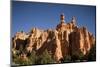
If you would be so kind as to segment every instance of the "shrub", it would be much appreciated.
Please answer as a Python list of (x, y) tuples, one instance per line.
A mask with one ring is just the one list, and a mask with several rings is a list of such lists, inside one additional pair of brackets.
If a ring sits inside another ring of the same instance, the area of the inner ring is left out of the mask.
[(54, 59), (52, 57), (48, 52), (49, 51), (45, 50), (42, 55), (39, 55), (36, 60), (36, 64), (45, 64), (54, 63)]

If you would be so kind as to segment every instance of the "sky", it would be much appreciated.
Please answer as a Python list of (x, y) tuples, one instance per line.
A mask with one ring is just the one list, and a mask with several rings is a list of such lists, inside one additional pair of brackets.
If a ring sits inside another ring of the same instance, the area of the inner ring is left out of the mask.
[(77, 20), (77, 25), (80, 27), (84, 26), (87, 27), (88, 31), (93, 33), (94, 35), (96, 34), (95, 30), (96, 26), (95, 28), (96, 24), (96, 8), (95, 6), (79, 5), (66, 4), (50, 3), (46, 3), (34, 2), (16, 1), (12, 1), (11, 14), (11, 36), (14, 36), (15, 33), (22, 30), (27, 33), (30, 32), (31, 29), (35, 27), (40, 29), (44, 29), (45, 30), (51, 28), (53, 29), (56, 28), (57, 24), (61, 23), (60, 22), (60, 14), (63, 13), (64, 13), (65, 17), (65, 19), (66, 23), (70, 22), (72, 18), (72, 16), (75, 16)]

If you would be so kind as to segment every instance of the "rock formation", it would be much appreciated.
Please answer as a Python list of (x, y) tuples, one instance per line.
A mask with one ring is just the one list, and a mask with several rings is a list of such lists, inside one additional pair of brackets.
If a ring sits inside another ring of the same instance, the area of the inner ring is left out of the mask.
[(81, 27), (79, 28), (76, 24), (76, 18), (74, 17), (73, 16), (71, 22), (67, 23), (66, 23), (64, 19), (65, 19), (65, 18), (64, 14), (61, 14), (60, 19), (61, 21), (60, 22), (55, 29), (55, 30), (50, 29), (46, 30), (42, 30), (37, 28), (34, 28), (27, 34), (23, 32), (17, 32), (13, 38), (12, 37), (12, 42), (13, 48), (19, 50), (21, 48), (28, 52), (32, 52), (32, 50), (35, 50), (37, 54), (38, 55), (42, 54), (44, 50), (46, 50), (47, 49), (50, 53), (57, 63), (60, 63), (60, 60), (64, 58), (67, 55), (72, 54), (76, 52), (82, 52), (85, 56), (88, 53), (91, 48), (95, 43), (95, 39), (92, 33), (89, 32), (86, 27)]

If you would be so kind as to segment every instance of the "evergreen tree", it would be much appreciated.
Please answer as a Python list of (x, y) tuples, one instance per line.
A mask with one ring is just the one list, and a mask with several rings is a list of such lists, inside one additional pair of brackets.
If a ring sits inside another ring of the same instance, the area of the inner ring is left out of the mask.
[(88, 61), (96, 61), (96, 45), (94, 45), (90, 50), (88, 55), (87, 58)]
[(63, 58), (65, 59), (61, 62), (67, 63), (65, 62), (71, 62), (71, 56), (70, 55), (67, 55)]
[(37, 58), (36, 63), (37, 64), (45, 64), (54, 63), (54, 61), (52, 57), (48, 52), (46, 49), (41, 56), (40, 54)]

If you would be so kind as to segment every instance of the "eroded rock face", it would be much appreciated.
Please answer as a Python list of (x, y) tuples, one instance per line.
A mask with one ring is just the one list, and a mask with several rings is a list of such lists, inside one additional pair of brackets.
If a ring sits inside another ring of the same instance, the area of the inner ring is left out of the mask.
[[(72, 53), (75, 53), (75, 52), (82, 52), (85, 55), (86, 53), (88, 53), (91, 48), (93, 44), (96, 44), (94, 43), (94, 37), (92, 37), (92, 36), (90, 37), (91, 34), (87, 30), (85, 27), (82, 27), (82, 28), (77, 28), (77, 30), (76, 30), (69, 35), (69, 45), (70, 45), (71, 49), (72, 50)], [(91, 37), (92, 37), (92, 38)]]
[(73, 17), (71, 22), (67, 23), (66, 24), (64, 20), (65, 18), (62, 14), (61, 16), (61, 23), (57, 25), (57, 26), (54, 30), (50, 29), (46, 30), (41, 30), (37, 28), (33, 28), (30, 32), (31, 33), (25, 34), (24, 32), (20, 32), (16, 33), (14, 37), (12, 39), (13, 48), (16, 49), (18, 49), (19, 51), (20, 47), (21, 47), (27, 51), (28, 52), (32, 52), (32, 50), (35, 50), (37, 54), (38, 55), (42, 54), (44, 50), (46, 50), (47, 49), (50, 53), (57, 63), (60, 63), (60, 60), (64, 58), (67, 55), (77, 52), (81, 52), (85, 55), (87, 54), (93, 45), (94, 43), (95, 45), (95, 39), (92, 33), (89, 32), (86, 28), (87, 27), (80, 27), (80, 28), (76, 25), (76, 21), (75, 17)]
[(28, 35), (23, 32), (17, 32), (13, 38), (12, 39), (12, 46), (14, 49), (18, 49), (19, 50), (22, 46), (22, 49), (25, 48), (27, 42), (26, 39), (27, 39), (29, 35)]

